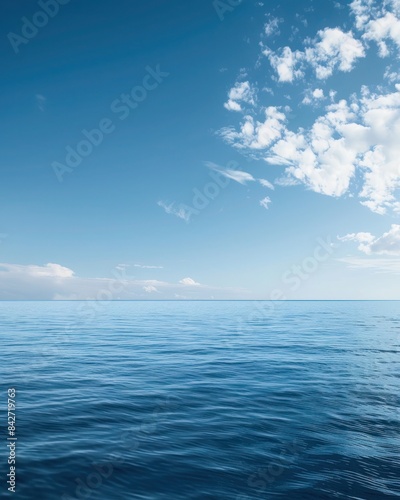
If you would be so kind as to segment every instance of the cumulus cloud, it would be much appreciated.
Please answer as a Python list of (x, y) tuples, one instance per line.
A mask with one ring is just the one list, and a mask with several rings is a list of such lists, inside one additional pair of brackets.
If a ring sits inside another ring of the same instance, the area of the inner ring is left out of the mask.
[(400, 85), (396, 85), (396, 91), (384, 94), (374, 94), (363, 88), (360, 97), (353, 96), (350, 102), (344, 100), (328, 105), (324, 114), (318, 117), (311, 126), (293, 131), (288, 128), (285, 114), (276, 108), (268, 108), (267, 118), (264, 123), (255, 122), (251, 117), (246, 117), (239, 131), (222, 131), (222, 136), (236, 147), (263, 150), (263, 157), (269, 164), (286, 166), (285, 175), (288, 184), (295, 182), (304, 184), (313, 191), (330, 196), (341, 196), (347, 193), (352, 193), (351, 182), (358, 173), (361, 180), (361, 188), (354, 193), (361, 199), (361, 203), (373, 211), (382, 214), (389, 210), (400, 211), (400, 205), (395, 196), (395, 192), (400, 186), (400, 101)]
[(384, 77), (390, 83), (396, 83), (400, 82), (400, 72), (393, 69), (394, 68), (390, 65), (388, 66), (387, 66), (385, 70)]
[(270, 37), (280, 35), (279, 24), (283, 22), (283, 19), (281, 19), (274, 17), (270, 17), (264, 26), (264, 32), (267, 37)]
[(311, 46), (306, 48), (305, 53), (305, 59), (314, 70), (318, 79), (325, 79), (332, 75), (336, 67), (339, 71), (346, 72), (351, 71), (359, 58), (365, 57), (365, 51), (362, 43), (354, 37), (351, 31), (345, 32), (338, 28), (326, 28), (318, 32), (317, 39), (313, 42)]
[(253, 89), (248, 81), (243, 82), (237, 82), (233, 88), (229, 91), (228, 96), (228, 101), (223, 106), (230, 111), (243, 111), (241, 103), (246, 103), (251, 105), (255, 105), (255, 90)]
[(390, 51), (386, 41), (389, 40), (393, 41), (400, 48), (400, 21), (394, 14), (387, 12), (384, 16), (378, 19), (370, 21), (367, 26), (363, 38), (367, 40), (372, 40), (376, 42), (379, 48), (379, 55), (382, 57), (386, 57), (389, 55)]
[(339, 238), (340, 241), (345, 242), (354, 242), (358, 243), (358, 250), (368, 255), (379, 255), (400, 256), (400, 225), (393, 224), (388, 232), (379, 237), (375, 237), (370, 233), (366, 232), (352, 233)]
[(287, 46), (275, 52), (268, 48), (263, 51), (263, 54), (268, 58), (271, 65), (277, 73), (279, 82), (292, 82), (296, 79), (301, 77), (305, 74), (301, 68), (302, 62), (304, 59), (304, 53), (298, 50), (292, 51), (293, 50)]
[(324, 97), (324, 93), (323, 89), (316, 88), (312, 93), (313, 97), (316, 99), (323, 99)]
[(362, 33), (362, 39), (367, 42), (372, 41), (376, 43), (381, 57), (387, 57), (392, 51), (393, 46), (397, 51), (400, 47), (400, 4), (398, 0), (385, 0), (381, 1), (371, 0), (354, 0), (350, 5), (351, 10), (355, 18), (355, 25)]
[(312, 104), (319, 103), (325, 99), (325, 95), (323, 89), (317, 88), (312, 91), (308, 91), (307, 94), (303, 100), (302, 103), (308, 105)]
[(309, 67), (315, 72), (316, 79), (325, 79), (331, 76), (336, 69), (342, 72), (350, 72), (359, 58), (365, 57), (365, 51), (362, 42), (355, 38), (351, 31), (345, 32), (338, 28), (326, 28), (319, 31), (316, 38), (310, 41), (304, 51), (298, 50), (293, 51), (290, 47), (286, 46), (275, 52), (268, 48), (262, 52), (268, 58), (271, 65), (277, 74), (278, 81), (290, 83), (304, 76), (306, 68)]
[(245, 148), (256, 149), (262, 149), (267, 147), (280, 138), (285, 128), (286, 115), (277, 107), (269, 106), (265, 111), (265, 120), (260, 122), (256, 120), (250, 115), (246, 116), (239, 132), (232, 128), (225, 128), (220, 131), (221, 136), (228, 142), (240, 149)]
[(151, 285), (147, 285), (143, 287), (143, 289), (144, 291), (149, 294), (154, 293), (158, 293), (158, 289), (155, 286)]
[[(219, 133), (226, 142), (253, 158), (263, 159), (268, 165), (284, 167), (284, 174), (273, 182), (283, 186), (302, 184), (312, 191), (326, 195), (338, 197), (346, 195), (357, 197), (362, 204), (375, 213), (384, 214), (390, 211), (400, 214), (400, 202), (397, 197), (400, 186), (400, 73), (393, 57), (384, 71), (384, 81), (396, 85), (389, 87), (379, 86), (374, 88), (360, 85), (359, 92), (337, 101), (338, 93), (334, 90), (325, 91), (322, 81), (338, 73), (347, 73), (354, 70), (360, 60), (366, 57), (376, 43), (381, 57), (400, 56), (400, 0), (353, 0), (348, 6), (352, 15), (351, 22), (341, 27), (325, 27), (304, 40), (299, 48), (286, 46), (275, 49), (263, 46), (263, 53), (271, 65), (274, 75), (272, 79), (276, 84), (275, 102), (281, 89), (280, 83), (296, 83), (296, 88), (304, 84), (303, 97), (296, 103), (296, 93), (291, 94), (291, 107), (275, 105), (256, 106), (241, 117), (239, 125), (223, 127)], [(302, 117), (295, 107), (302, 104), (309, 105), (309, 116)], [(310, 86), (309, 73), (313, 73), (317, 85)], [(365, 78), (365, 72), (354, 79), (353, 84), (360, 77)], [(261, 64), (258, 59), (255, 70)], [(346, 86), (341, 86), (342, 95)], [(249, 88), (251, 83), (247, 76)]]

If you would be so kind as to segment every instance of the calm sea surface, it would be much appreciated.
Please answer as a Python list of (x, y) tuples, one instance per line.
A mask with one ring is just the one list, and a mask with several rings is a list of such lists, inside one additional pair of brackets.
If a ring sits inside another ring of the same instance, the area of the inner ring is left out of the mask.
[[(249, 500), (254, 499), (371, 499), (400, 498), (400, 302), (290, 302), (274, 304), (266, 302), (4, 302), (0, 304), (0, 410), (2, 443), (0, 447), (0, 498), (45, 500), (50, 499), (158, 500), (193, 499)], [(8, 494), (7, 388), (16, 388), (16, 423), (17, 433), (16, 494)]]

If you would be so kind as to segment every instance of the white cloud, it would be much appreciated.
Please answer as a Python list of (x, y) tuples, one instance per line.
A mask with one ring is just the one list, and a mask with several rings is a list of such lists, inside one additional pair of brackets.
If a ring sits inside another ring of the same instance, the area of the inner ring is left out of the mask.
[(254, 120), (252, 116), (245, 116), (245, 120), (241, 127), (240, 133), (231, 128), (226, 128), (220, 131), (223, 138), (228, 142), (239, 148), (262, 149), (267, 147), (281, 137), (285, 127), (286, 116), (276, 107), (271, 106), (265, 109), (265, 118), (264, 122)]
[(270, 162), (277, 158), (279, 163), (287, 163), (286, 175), (305, 184), (314, 191), (331, 196), (341, 196), (348, 190), (350, 181), (354, 174), (356, 154), (349, 146), (343, 137), (336, 138), (337, 130), (348, 119), (350, 112), (343, 101), (337, 106), (332, 106), (326, 115), (316, 121), (309, 131), (300, 130), (297, 134), (286, 129), (285, 136), (274, 145), (268, 158)]
[(312, 93), (313, 97), (316, 99), (323, 99), (324, 97), (324, 93), (323, 89), (316, 88)]
[(119, 271), (124, 271), (130, 267), (130, 265), (126, 264), (119, 264), (114, 268)]
[(266, 24), (264, 26), (264, 32), (267, 37), (270, 37), (280, 35), (279, 24), (283, 22), (283, 19), (281, 19), (274, 17), (270, 17)]
[[(206, 162), (206, 165), (210, 168), (218, 172), (222, 175), (229, 179), (233, 180), (243, 185), (244, 185), (248, 182), (256, 182), (260, 183), (264, 187), (273, 190), (275, 189), (272, 183), (265, 179), (256, 179), (249, 173), (237, 170), (229, 169), (225, 169), (211, 162)], [(268, 197), (263, 200), (269, 200), (270, 201)], [(267, 206), (264, 207), (267, 208)]]
[(272, 202), (270, 198), (268, 197), (266, 197), (260, 201), (260, 205), (264, 208), (267, 209), (269, 209), (269, 206)]
[(367, 42), (372, 41), (376, 42), (379, 49), (379, 56), (386, 57), (392, 52), (391, 47), (393, 44), (397, 51), (400, 47), (400, 2), (397, 0), (385, 0), (381, 1), (369, 0), (355, 0), (350, 5), (351, 10), (355, 17), (355, 25), (362, 33), (362, 39)]
[(357, 258), (348, 257), (344, 258), (338, 259), (337, 260), (346, 264), (350, 269), (371, 270), (379, 272), (394, 274), (400, 274), (400, 259), (378, 258)]
[(339, 2), (334, 2), (334, 6), (335, 8), (340, 10), (345, 8), (345, 6), (344, 6)]
[(333, 74), (335, 68), (343, 72), (347, 72), (352, 70), (357, 59), (365, 57), (365, 53), (363, 45), (359, 40), (355, 39), (352, 32), (344, 32), (339, 28), (326, 28), (318, 32), (318, 38), (313, 41), (312, 45), (305, 50), (305, 59), (313, 68), (318, 79), (325, 79)]
[(394, 42), (400, 48), (400, 21), (392, 12), (388, 12), (382, 17), (375, 20), (371, 20), (366, 27), (363, 39), (375, 41), (379, 48), (379, 55), (382, 57), (387, 57), (390, 52), (389, 48), (386, 42), (388, 40)]
[(298, 50), (294, 51), (289, 47), (286, 46), (276, 53), (268, 48), (263, 51), (263, 54), (268, 57), (271, 65), (277, 73), (279, 82), (292, 82), (296, 79), (301, 77), (305, 74), (300, 68), (301, 64), (304, 59), (304, 53)]
[(379, 237), (375, 237), (370, 233), (354, 233), (346, 235), (343, 237), (339, 237), (339, 240), (345, 242), (350, 241), (359, 243), (358, 249), (362, 252), (368, 255), (379, 255), (400, 256), (400, 225), (393, 224), (390, 230)]
[(6, 272), (14, 274), (19, 274), (34, 277), (59, 278), (70, 278), (74, 276), (74, 272), (70, 269), (62, 266), (58, 264), (49, 263), (45, 266), (29, 265), (24, 265), (8, 264), (0, 263), (0, 272)]
[(354, 144), (362, 155), (359, 162), (359, 167), (364, 170), (364, 184), (360, 196), (366, 199), (363, 204), (377, 213), (385, 213), (388, 207), (399, 212), (399, 204), (395, 197), (395, 192), (400, 185), (400, 144), (399, 140), (400, 128), (400, 85), (396, 85), (396, 93), (366, 96), (362, 99), (360, 117), (365, 128), (361, 132), (358, 137), (352, 137)]
[(255, 105), (255, 92), (250, 85), (251, 84), (247, 81), (243, 82), (237, 82), (233, 88), (229, 91), (228, 96), (228, 101), (224, 105), (225, 108), (231, 111), (243, 111), (242, 107), (240, 103), (243, 102), (251, 105)]
[(393, 70), (392, 66), (388, 66), (385, 71), (384, 76), (384, 78), (388, 80), (389, 83), (399, 83), (400, 81), (400, 72), (398, 71)]
[(268, 48), (263, 51), (263, 54), (268, 57), (271, 65), (277, 74), (279, 82), (284, 82), (291, 83), (295, 80), (303, 77), (307, 65), (313, 69), (318, 79), (325, 79), (331, 76), (335, 69), (344, 72), (348, 72), (352, 70), (357, 60), (361, 58), (365, 57), (365, 51), (362, 43), (354, 37), (351, 31), (345, 32), (338, 28), (326, 28), (319, 31), (315, 40), (307, 40), (309, 46), (303, 51), (293, 51), (290, 47), (286, 46), (275, 52)]
[[(241, 289), (223, 288), (201, 285), (191, 278), (185, 278), (178, 283), (172, 283), (156, 280), (139, 280), (127, 275), (125, 266), (119, 270), (113, 269), (111, 278), (86, 278), (77, 276), (72, 270), (58, 264), (49, 264), (45, 266), (0, 263), (0, 300), (80, 300), (85, 301), (92, 300), (96, 301), (142, 299), (156, 292), (161, 299), (171, 299), (183, 291), (188, 298), (197, 299), (208, 299), (211, 293), (217, 298), (238, 298), (246, 296), (246, 291)], [(91, 306), (86, 307), (97, 311), (98, 306)]]
[(259, 182), (262, 186), (267, 188), (273, 190), (275, 189), (273, 184), (267, 180), (263, 179), (258, 179)]
[(200, 283), (195, 282), (192, 278), (188, 277), (187, 278), (183, 278), (183, 279), (179, 281), (179, 283), (185, 286), (200, 286)]
[(162, 200), (158, 201), (157, 205), (163, 208), (167, 214), (173, 215), (187, 222), (189, 222), (192, 214), (190, 210), (186, 207), (182, 205), (181, 205), (177, 207), (176, 208), (175, 203), (167, 203)]
[(342, 242), (355, 242), (359, 243), (358, 250), (370, 255), (369, 247), (370, 249), (370, 245), (374, 239), (374, 237), (371, 233), (363, 232), (355, 233), (348, 234), (342, 237), (337, 238)]
[(371, 14), (373, 5), (375, 4), (375, 0), (355, 0), (350, 3), (350, 8), (352, 12), (355, 17), (355, 24), (358, 30), (362, 30), (370, 19)]
[(138, 264), (134, 264), (135, 269), (136, 268), (145, 269), (163, 269), (163, 266), (145, 265)]
[(303, 100), (302, 103), (308, 105), (318, 103), (324, 100), (325, 98), (324, 92), (323, 89), (317, 88), (312, 91), (308, 91), (306, 96)]
[(242, 171), (230, 169), (225, 169), (211, 162), (206, 162), (206, 165), (210, 168), (218, 172), (222, 175), (229, 179), (233, 180), (241, 184), (245, 184), (250, 181), (255, 181), (254, 177), (249, 173)]
[[(400, 212), (400, 205), (395, 196), (396, 191), (400, 186), (400, 85), (396, 85), (396, 92), (384, 94), (373, 94), (363, 87), (360, 97), (353, 96), (351, 103), (343, 100), (326, 106), (326, 112), (317, 118), (309, 128), (303, 128), (293, 131), (288, 128), (285, 115), (276, 108), (269, 108), (268, 116), (265, 123), (254, 122), (253, 117), (247, 116), (239, 132), (229, 129), (228, 133), (222, 131), (222, 136), (229, 142), (238, 148), (259, 149), (264, 151), (263, 157), (269, 164), (286, 166), (285, 175), (288, 180), (304, 184), (313, 191), (331, 196), (341, 196), (347, 193), (357, 194), (363, 204), (376, 213), (384, 214), (388, 209)], [(351, 191), (351, 182), (358, 173), (360, 177), (361, 187), (357, 192)]]
[[(336, 73), (346, 73), (352, 71), (360, 60), (367, 56), (367, 49), (377, 43), (381, 57), (391, 54), (400, 55), (400, 0), (353, 0), (349, 6), (354, 21), (341, 27), (326, 27), (317, 32), (314, 37), (303, 40), (303, 46), (298, 49), (285, 46), (276, 50), (263, 46), (263, 53), (268, 59), (275, 74), (271, 81), (292, 83), (303, 78), (303, 104), (312, 105), (310, 116), (306, 116), (304, 124), (298, 122), (303, 118), (296, 111), (296, 93), (291, 94), (291, 108), (271, 106), (247, 111), (238, 127), (224, 127), (219, 133), (226, 142), (253, 158), (261, 158), (270, 165), (285, 167), (284, 174), (276, 183), (282, 185), (304, 184), (310, 190), (326, 195), (338, 197), (346, 195), (358, 197), (361, 203), (375, 213), (384, 214), (390, 211), (400, 214), (400, 203), (398, 196), (400, 185), (400, 88), (398, 64), (387, 65), (384, 78), (391, 83), (397, 83), (392, 91), (380, 85), (373, 91), (364, 86), (359, 93), (337, 102), (337, 94), (335, 90), (324, 91), (321, 83), (310, 88), (308, 72), (313, 72), (317, 80), (324, 80)], [(319, 106), (321, 110), (317, 117), (311, 115)], [(290, 127), (290, 120), (296, 121), (296, 126)], [(265, 118), (260, 118), (260, 113), (265, 113)]]

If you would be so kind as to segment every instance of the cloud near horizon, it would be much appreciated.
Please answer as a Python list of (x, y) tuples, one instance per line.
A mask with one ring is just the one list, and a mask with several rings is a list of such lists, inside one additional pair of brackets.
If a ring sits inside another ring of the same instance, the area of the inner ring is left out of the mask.
[(184, 278), (178, 282), (181, 284), (187, 286), (201, 286), (200, 283), (195, 282), (192, 278), (188, 277), (186, 278)]
[(113, 278), (86, 278), (77, 276), (72, 269), (56, 264), (50, 263), (42, 266), (34, 265), (21, 265), (5, 263), (0, 263), (0, 300), (126, 300), (145, 299), (156, 293), (160, 299), (174, 299), (183, 292), (186, 299), (208, 299), (212, 297), (221, 298), (234, 298), (246, 291), (240, 289), (214, 287), (200, 284), (188, 276), (175, 283), (151, 279), (138, 280), (126, 274), (126, 267), (118, 265), (113, 272)]

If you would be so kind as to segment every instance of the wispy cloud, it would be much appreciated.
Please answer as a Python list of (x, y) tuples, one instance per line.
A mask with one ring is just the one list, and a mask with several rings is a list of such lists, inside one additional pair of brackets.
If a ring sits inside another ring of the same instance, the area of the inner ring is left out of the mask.
[(135, 269), (136, 268), (145, 269), (163, 269), (163, 266), (146, 265), (138, 264), (134, 264)]
[(14, 264), (0, 263), (0, 272), (30, 276), (31, 277), (65, 278), (70, 278), (74, 276), (74, 272), (70, 269), (59, 264), (49, 263), (43, 266), (33, 265), (20, 265)]
[(228, 96), (228, 101), (223, 106), (230, 111), (243, 111), (241, 103), (245, 103), (251, 105), (255, 105), (255, 90), (253, 89), (248, 81), (243, 82), (237, 82), (233, 88), (229, 91)]
[(250, 181), (255, 181), (255, 178), (249, 173), (239, 170), (225, 169), (212, 162), (206, 162), (206, 164), (209, 168), (214, 170), (227, 178), (235, 181), (241, 184), (245, 184)]
[(177, 217), (187, 222), (191, 221), (190, 220), (191, 215), (191, 211), (186, 208), (182, 205), (176, 206), (174, 202), (172, 203), (167, 203), (161, 200), (159, 201), (158, 201), (157, 205), (164, 209), (167, 214), (176, 216)]
[(268, 197), (266, 197), (260, 201), (260, 205), (264, 208), (267, 209), (269, 209), (269, 206), (272, 202), (270, 198)]
[(267, 188), (273, 190), (275, 189), (273, 184), (267, 180), (263, 179), (258, 179), (259, 182), (262, 186)]
[(47, 99), (41, 94), (36, 94), (35, 96), (36, 102), (38, 109), (42, 112), (44, 112), (45, 108), (45, 104)]
[(130, 267), (130, 265), (128, 264), (119, 264), (114, 268), (119, 271), (124, 271)]
[(348, 268), (357, 270), (355, 269), (365, 270), (367, 269), (376, 271), (376, 272), (400, 274), (400, 259), (368, 258), (361, 258), (345, 257), (337, 260), (346, 264)]
[(181, 284), (187, 286), (201, 286), (200, 283), (195, 282), (192, 278), (188, 277), (186, 278), (184, 278), (178, 282)]

